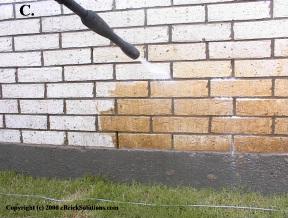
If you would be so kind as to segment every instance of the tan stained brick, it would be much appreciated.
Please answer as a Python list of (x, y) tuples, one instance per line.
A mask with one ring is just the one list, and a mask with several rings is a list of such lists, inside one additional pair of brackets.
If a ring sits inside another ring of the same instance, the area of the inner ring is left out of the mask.
[(188, 81), (159, 81), (151, 82), (151, 96), (154, 97), (203, 97), (208, 96), (208, 81), (204, 80), (196, 80), (190, 81), (186, 80)]
[(233, 100), (228, 98), (214, 98), (210, 99), (175, 99), (174, 104), (175, 110), (175, 114), (178, 115), (232, 115), (233, 113)]
[(171, 135), (167, 134), (119, 134), (119, 147), (122, 148), (134, 148), (157, 149), (171, 149), (172, 145), (172, 142)]
[(138, 115), (166, 115), (171, 114), (171, 111), (172, 101), (168, 99), (119, 99), (118, 101), (117, 99), (118, 105), (118, 112), (119, 114)]
[(203, 133), (207, 133), (208, 131), (209, 119), (207, 118), (187, 117), (153, 117), (153, 132), (176, 132)]
[(246, 80), (224, 79), (225, 80), (219, 79), (215, 79), (217, 80), (211, 80), (211, 96), (271, 96), (272, 94), (272, 81), (270, 80), (250, 80), (246, 79)]
[(174, 138), (174, 147), (176, 150), (193, 151), (207, 151), (224, 152), (228, 152), (230, 149), (231, 140), (231, 136), (218, 136), (206, 135), (175, 135)]
[(287, 134), (288, 136), (288, 118), (277, 118), (275, 124), (275, 133), (278, 134)]
[(257, 118), (237, 117), (218, 117), (212, 119), (212, 130), (210, 130), (214, 133), (223, 133), (242, 134), (270, 134), (272, 131), (272, 119), (268, 118)]
[(104, 131), (110, 131), (129, 132), (149, 132), (150, 128), (150, 119), (149, 117), (129, 116), (102, 116), (98, 117), (98, 122), (99, 130)]
[(236, 113), (237, 115), (246, 116), (288, 116), (288, 99), (238, 99), (236, 103)]
[(148, 95), (148, 82), (136, 81), (138, 82), (96, 82), (96, 96), (99, 97), (147, 97)]
[(248, 137), (242, 136), (236, 136), (234, 140), (236, 151), (245, 153), (249, 152), (250, 153), (287, 153), (288, 151), (288, 137), (271, 137), (265, 136), (261, 137), (253, 136), (246, 136)]
[(232, 68), (231, 63), (230, 61), (198, 61), (196, 62), (179, 62), (173, 63), (173, 77), (176, 78), (192, 78), (211, 77), (227, 77), (231, 76), (232, 72)]
[(288, 97), (288, 79), (277, 79), (275, 83), (275, 96), (279, 96)]

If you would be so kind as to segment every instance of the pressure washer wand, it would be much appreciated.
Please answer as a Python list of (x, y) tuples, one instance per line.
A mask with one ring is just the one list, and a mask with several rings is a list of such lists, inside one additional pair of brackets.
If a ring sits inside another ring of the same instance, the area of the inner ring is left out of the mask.
[(108, 25), (96, 12), (89, 10), (85, 9), (73, 0), (56, 0), (59, 4), (63, 4), (75, 13), (81, 18), (83, 24), (93, 31), (100, 35), (109, 39), (121, 48), (122, 51), (128, 56), (133, 59), (137, 59), (140, 55), (140, 51), (131, 44), (125, 41), (116, 34), (113, 31)]

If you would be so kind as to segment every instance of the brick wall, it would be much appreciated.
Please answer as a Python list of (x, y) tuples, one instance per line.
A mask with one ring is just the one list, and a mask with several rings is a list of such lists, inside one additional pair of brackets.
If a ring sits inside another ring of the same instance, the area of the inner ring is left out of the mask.
[(97, 11), (114, 29), (121, 36), (138, 47), (142, 56), (154, 63), (159, 70), (155, 72), (149, 72), (139, 62), (130, 60), (116, 47), (107, 40), (87, 30), (78, 17), (51, 0), (29, 1), (34, 17), (23, 17), (18, 11), (24, 0), (0, 0), (0, 142), (87, 146), (101, 146), (117, 148), (138, 148), (198, 151), (227, 152), (257, 152), (288, 153), (288, 0), (265, 1), (229, 0), (78, 0), (84, 7)]

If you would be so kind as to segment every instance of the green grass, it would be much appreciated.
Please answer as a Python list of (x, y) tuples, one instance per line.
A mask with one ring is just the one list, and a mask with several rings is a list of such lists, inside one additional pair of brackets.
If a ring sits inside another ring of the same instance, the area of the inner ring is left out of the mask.
[[(0, 193), (13, 193), (42, 195), (60, 199), (70, 199), (75, 200), (72, 202), (60, 203), (30, 198), (19, 198), (0, 195), (0, 217), (6, 218), (15, 217), (35, 217), (39, 218), (44, 217), (50, 218), (55, 217), (69, 217), (122, 218), (200, 218), (221, 218), (225, 217), (229, 218), (260, 217), (258, 218), (284, 217), (288, 217), (288, 212), (269, 212), (229, 209), (213, 208), (197, 208), (175, 207), (154, 207), (106, 202), (106, 203), (93, 200), (89, 200), (81, 201), (76, 199), (91, 198), (101, 198), (119, 201), (127, 201), (153, 203), (158, 205), (163, 204), (175, 204), (179, 205), (196, 204), (229, 205), (237, 205), (269, 208), (276, 207), (288, 211), (288, 195), (263, 196), (256, 193), (245, 193), (238, 190), (226, 190), (216, 191), (205, 189), (197, 190), (192, 188), (184, 187), (173, 188), (165, 186), (155, 185), (151, 186), (138, 184), (131, 185), (115, 183), (99, 178), (88, 176), (80, 179), (72, 180), (63, 180), (40, 178), (34, 178), (11, 172), (0, 172)], [(111, 206), (118, 207), (118, 210), (92, 211), (62, 211), (58, 210), (46, 211), (22, 211), (14, 212), (6, 209), (6, 205), (20, 206), (27, 205), (37, 205), (46, 207), (46, 205), (55, 205), (60, 207), (65, 204), (70, 205), (84, 205)]]

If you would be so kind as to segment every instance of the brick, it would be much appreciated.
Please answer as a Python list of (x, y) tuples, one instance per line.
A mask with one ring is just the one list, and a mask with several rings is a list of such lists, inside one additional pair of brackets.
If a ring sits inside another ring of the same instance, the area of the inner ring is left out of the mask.
[(107, 39), (91, 31), (87, 31), (81, 32), (83, 31), (79, 32), (67, 33), (62, 33), (62, 46), (63, 48), (76, 47), (80, 47), (97, 46), (101, 46), (110, 45), (110, 40)]
[[(129, 57), (125, 54), (123, 52), (119, 47), (99, 47), (93, 49), (93, 62), (96, 63), (101, 63), (118, 62), (116, 63), (123, 62), (134, 62), (137, 60), (134, 60)], [(143, 58), (144, 56), (144, 46), (140, 46), (142, 47), (137, 47), (141, 54), (140, 56)]]
[(63, 114), (64, 112), (64, 107), (63, 100), (20, 100), (20, 103), (21, 113), (36, 114)]
[(273, 13), (274, 17), (288, 17), (288, 2), (285, 0), (274, 0), (273, 5), (274, 6), (273, 9), (274, 9)]
[(28, 34), (39, 33), (40, 31), (40, 20), (38, 19), (31, 19), (27, 20), (20, 20), (2, 21), (0, 24), (0, 36), (17, 35), (24, 34)]
[(239, 3), (225, 4), (218, 4), (208, 5), (208, 20), (211, 21), (219, 21), (238, 20), (259, 19), (266, 18), (270, 18), (270, 2), (268, 1), (262, 1), (258, 2)]
[(198, 4), (209, 3), (213, 3), (218, 2), (216, 3), (223, 2), (230, 2), (235, 0), (173, 0), (174, 5), (181, 5), (185, 4), (183, 5), (190, 4)]
[(122, 148), (147, 149), (171, 149), (172, 145), (171, 135), (167, 134), (119, 134), (119, 147)]
[(174, 25), (172, 28), (172, 41), (175, 42), (191, 42), (208, 41), (229, 40), (231, 39), (231, 24), (227, 23), (214, 23), (212, 24), (205, 24), (183, 25)]
[(169, 79), (170, 77), (170, 66), (168, 63), (154, 64), (147, 63), (144, 67), (142, 64), (128, 64), (116, 65), (116, 79), (119, 80), (148, 80), (165, 79)]
[[(53, 1), (35, 1), (37, 2), (33, 2), (29, 3), (30, 7), (31, 8), (27, 11), (29, 12), (33, 12), (33, 17), (48, 16), (58, 15), (61, 14), (61, 8), (59, 4), (57, 2)], [(22, 4), (16, 4), (16, 11), (15, 9), (16, 14), (16, 18), (28, 18), (32, 16), (23, 16), (20, 12), (20, 8), (24, 5)]]
[(222, 133), (241, 134), (270, 134), (272, 131), (272, 119), (268, 118), (257, 118), (237, 117), (221, 117), (217, 118), (213, 118), (212, 121), (212, 126), (211, 131), (214, 133)]
[(114, 100), (67, 100), (66, 102), (67, 114), (89, 114), (93, 115), (98, 114), (114, 114), (115, 111), (114, 106), (115, 108)]
[(236, 105), (236, 111), (237, 115), (252, 116), (288, 116), (288, 99), (238, 99)]
[(99, 97), (147, 97), (148, 95), (148, 83), (146, 82), (137, 81), (133, 82), (96, 82), (96, 96)]
[(42, 31), (45, 32), (61, 32), (79, 30), (87, 30), (88, 28), (82, 24), (81, 19), (76, 15), (72, 15), (70, 16), (64, 16), (46, 17), (42, 18)]
[[(159, 27), (141, 27), (125, 29), (116, 29), (115, 32), (117, 34), (122, 38), (131, 43), (136, 44), (154, 43), (167, 42), (168, 42), (169, 38), (168, 33), (168, 27), (166, 26), (163, 26)], [(135, 1), (130, 1), (133, 2)]]
[(209, 43), (209, 54), (210, 58), (214, 59), (225, 58), (231, 59), (232, 58), (259, 58), (270, 57), (271, 55), (271, 41), (242, 41), (240, 42), (213, 42)]
[[(12, 51), (12, 38), (10, 37), (1, 37), (0, 40), (0, 52)], [(1, 11), (1, 6), (0, 9)]]
[(132, 1), (128, 0), (116, 0), (116, 8), (119, 9), (136, 8), (152, 7), (161, 6), (169, 6), (172, 4), (169, 1), (165, 0), (156, 0), (158, 1), (152, 0), (144, 0), (146, 1), (140, 0), (136, 0)]
[(154, 97), (203, 97), (208, 96), (208, 81), (206, 80), (187, 80), (185, 81), (156, 81), (151, 82), (151, 96)]
[(59, 48), (59, 35), (57, 34), (42, 34), (44, 35), (39, 35), (19, 36), (14, 38), (15, 42), (15, 50), (18, 51), (33, 50), (52, 49)]
[(35, 115), (7, 115), (5, 116), (6, 126), (8, 128), (15, 128), (34, 129), (47, 129), (47, 116)]
[(261, 77), (280, 76), (288, 76), (288, 71), (285, 69), (288, 69), (288, 59), (274, 59), (270, 60), (247, 60), (235, 61), (235, 76), (238, 77)]
[[(94, 0), (78, 0), (77, 3), (81, 5), (83, 7), (90, 10), (95, 11), (99, 11), (112, 10), (113, 2), (113, 0), (106, 0), (102, 1)], [(64, 7), (64, 13), (73, 13), (68, 8)]]
[(277, 79), (275, 82), (275, 96), (277, 96), (288, 97), (288, 79)]
[(113, 79), (113, 66), (111, 65), (82, 65), (80, 66), (65, 66), (64, 69), (64, 77), (66, 81), (79, 81), (98, 80), (108, 80)]
[(19, 68), (18, 71), (18, 81), (21, 82), (57, 82), (62, 81), (62, 68), (58, 67), (37, 67), (35, 68)]
[(247, 22), (243, 22), (235, 23), (234, 28), (234, 38), (237, 39), (249, 39), (268, 38), (287, 37), (288, 31), (288, 27), (287, 29), (288, 23), (288, 19), (284, 19), (282, 20), (275, 20), (261, 21)]
[(140, 115), (164, 115), (171, 114), (171, 104), (172, 104), (171, 100), (165, 99), (119, 99), (117, 100), (118, 106), (118, 112), (119, 114)]
[(21, 53), (1, 53), (0, 56), (0, 67), (7, 67), (34, 66), (41, 66), (41, 56), (40, 52), (23, 52)]
[(127, 132), (149, 132), (150, 128), (150, 119), (149, 117), (129, 116), (99, 116), (98, 118), (98, 122), (99, 130), (102, 131), (108, 131)]
[(231, 136), (227, 136), (197, 135), (175, 135), (174, 138), (174, 146), (175, 150), (186, 151), (203, 151), (208, 152), (206, 151), (217, 152), (229, 152), (230, 148), (231, 141), (232, 143)]
[(260, 136), (262, 137), (254, 136), (245, 136), (247, 137), (241, 136), (235, 136), (235, 137), (234, 141), (237, 152), (244, 153), (287, 153), (288, 151), (288, 137), (276, 137)]
[(204, 22), (205, 20), (205, 11), (204, 6), (189, 6), (191, 7), (186, 6), (188, 7), (175, 7), (155, 9), (148, 9), (147, 12), (147, 21), (148, 25), (162, 24), (183, 23)]
[(112, 147), (112, 148), (116, 147), (116, 137), (114, 133), (91, 133), (69, 132), (68, 135), (68, 141), (69, 145), (85, 146), (100, 147)]
[(288, 56), (288, 39), (275, 39), (275, 48), (274, 55), (277, 56)]
[(59, 83), (57, 84), (48, 84), (47, 87), (47, 97), (50, 98), (66, 98), (87, 97), (93, 97), (93, 90), (94, 88), (92, 83)]
[(44, 85), (42, 84), (10, 84), (8, 85), (2, 85), (2, 97), (5, 98), (44, 98)]
[(192, 133), (207, 133), (208, 131), (209, 119), (207, 118), (187, 117), (154, 117), (152, 118), (153, 126), (153, 132), (169, 132), (174, 133), (172, 132)]
[(206, 53), (205, 55), (206, 48), (204, 43), (194, 43), (192, 44), (180, 44), (160, 45), (150, 45), (148, 46), (149, 52), (149, 60), (154, 61), (163, 61), (182, 60), (196, 60), (205, 59), (206, 57)]
[(271, 96), (272, 94), (272, 81), (270, 80), (252, 80), (244, 79), (246, 80), (225, 79), (214, 79), (216, 80), (211, 80), (211, 96), (242, 96), (240, 97), (247, 96)]
[(4, 125), (3, 120), (3, 115), (0, 115), (0, 128), (3, 128)]
[(50, 116), (50, 129), (53, 130), (77, 130), (90, 131), (94, 131), (96, 130), (96, 126), (95, 125), (96, 121), (94, 116)]
[(1, 13), (0, 16), (0, 20), (3, 20), (10, 19), (14, 18), (13, 11), (13, 5), (11, 4), (7, 4), (9, 5), (1, 5), (0, 8)]
[(15, 83), (16, 81), (15, 79), (16, 69), (9, 68), (7, 69), (0, 69), (0, 83)]
[(175, 99), (174, 102), (175, 114), (178, 115), (232, 115), (233, 113), (233, 100), (228, 98), (212, 98), (210, 99)]
[(18, 130), (12, 130), (0, 129), (0, 142), (18, 143), (20, 143), (21, 142), (20, 137), (20, 131)]
[(287, 134), (288, 136), (288, 118), (277, 118), (275, 122), (275, 134)]
[(232, 73), (232, 69), (231, 62), (229, 61), (199, 61), (195, 62), (177, 62), (173, 63), (173, 77), (176, 78), (192, 78), (211, 77), (230, 77)]
[(22, 134), (23, 139), (23, 143), (32, 144), (36, 144), (55, 145), (64, 145), (65, 133), (63, 132), (44, 131), (43, 131), (23, 131)]
[(18, 113), (18, 107), (17, 100), (0, 100), (0, 113)]
[(72, 49), (70, 50), (65, 50), (49, 51), (45, 51), (43, 52), (44, 58), (44, 65), (46, 66), (53, 65), (57, 65), (76, 64), (80, 64), (91, 63), (91, 53), (90, 49)]

